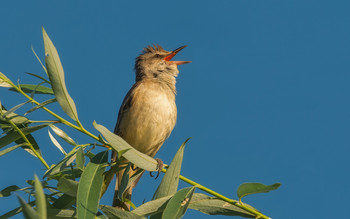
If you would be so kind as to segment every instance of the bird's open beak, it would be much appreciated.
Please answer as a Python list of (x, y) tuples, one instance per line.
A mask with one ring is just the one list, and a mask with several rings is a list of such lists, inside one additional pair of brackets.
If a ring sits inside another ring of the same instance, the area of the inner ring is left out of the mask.
[(191, 61), (171, 61), (172, 58), (180, 51), (186, 47), (187, 47), (186, 45), (184, 46), (182, 46), (174, 50), (168, 55), (164, 58), (164, 60), (172, 64), (180, 65), (184, 64), (191, 63)]

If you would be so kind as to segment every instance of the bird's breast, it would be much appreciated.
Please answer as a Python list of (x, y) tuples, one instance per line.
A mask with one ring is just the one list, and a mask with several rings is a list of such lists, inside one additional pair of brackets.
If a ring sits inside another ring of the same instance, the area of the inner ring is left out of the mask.
[(128, 143), (138, 150), (149, 155), (154, 156), (160, 147), (169, 136), (174, 127), (176, 122), (177, 112), (174, 93), (166, 87), (163, 86), (156, 83), (146, 83), (138, 86), (132, 93), (133, 96), (131, 104), (128, 110), (123, 113), (119, 126), (120, 134)]

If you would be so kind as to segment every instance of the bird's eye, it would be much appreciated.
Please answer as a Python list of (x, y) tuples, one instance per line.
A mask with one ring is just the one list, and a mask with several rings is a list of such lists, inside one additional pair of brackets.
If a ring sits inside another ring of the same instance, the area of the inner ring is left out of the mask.
[(158, 54), (155, 55), (156, 58), (160, 58), (162, 56)]

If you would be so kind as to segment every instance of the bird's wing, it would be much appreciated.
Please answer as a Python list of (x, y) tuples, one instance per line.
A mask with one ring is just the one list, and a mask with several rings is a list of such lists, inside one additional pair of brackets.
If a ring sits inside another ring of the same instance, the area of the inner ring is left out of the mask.
[(119, 110), (117, 122), (114, 131), (114, 133), (118, 135), (120, 134), (120, 130), (119, 130), (121, 122), (123, 116), (122, 115), (128, 111), (132, 105), (135, 89), (138, 87), (139, 83), (135, 83), (132, 87), (128, 92), (125, 97), (121, 106)]

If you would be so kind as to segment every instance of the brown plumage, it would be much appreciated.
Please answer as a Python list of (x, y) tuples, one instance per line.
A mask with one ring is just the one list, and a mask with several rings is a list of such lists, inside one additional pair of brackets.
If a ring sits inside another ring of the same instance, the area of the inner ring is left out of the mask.
[[(160, 45), (155, 46), (149, 46), (144, 49), (141, 55), (136, 58), (135, 68), (136, 76), (136, 81), (125, 97), (120, 109), (116, 126), (114, 132), (121, 137), (137, 150), (150, 156), (154, 157), (157, 152), (169, 136), (175, 126), (177, 115), (177, 110), (175, 102), (176, 88), (176, 78), (179, 72), (177, 66), (182, 64), (189, 63), (189, 61), (170, 61), (184, 46), (177, 49), (171, 52), (164, 50)], [(117, 180), (114, 197), (113, 206), (117, 206), (128, 209), (128, 205), (117, 199), (119, 187), (124, 171), (119, 171), (117, 175)], [(132, 186), (125, 192), (125, 198), (130, 200), (132, 191), (138, 181), (137, 179)], [(137, 170), (130, 169), (129, 176), (132, 176)], [(112, 153), (112, 161), (116, 161), (116, 153)]]

